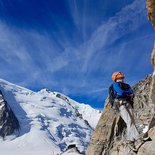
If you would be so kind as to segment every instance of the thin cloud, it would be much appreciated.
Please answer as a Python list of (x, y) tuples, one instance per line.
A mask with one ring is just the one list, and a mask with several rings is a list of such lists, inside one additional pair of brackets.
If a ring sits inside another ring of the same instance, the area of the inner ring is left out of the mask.
[[(86, 51), (85, 56), (85, 62), (83, 66), (83, 70), (84, 72), (88, 70), (90, 64), (95, 54), (101, 50), (105, 53), (105, 55), (108, 55), (108, 53), (106, 53), (106, 49), (108, 46), (112, 46), (113, 43), (118, 39), (122, 37), (128, 33), (138, 28), (145, 22), (144, 19), (146, 17), (145, 14), (145, 3), (143, 3), (143, 0), (136, 0), (131, 4), (129, 5), (124, 8), (118, 13), (117, 13), (115, 17), (110, 18), (107, 22), (99, 27), (94, 33), (90, 39), (85, 45), (85, 49), (84, 50)], [(106, 59), (105, 58), (107, 59), (107, 56), (106, 57), (102, 59)], [(110, 56), (110, 55), (108, 56), (109, 58)]]
[(85, 94), (92, 94), (101, 92), (106, 91), (108, 91), (108, 88), (101, 88), (94, 90), (90, 91), (87, 93)]
[[(29, 31), (22, 30), (10, 29), (10, 27), (5, 24), (1, 22), (0, 25), (0, 31), (1, 35), (0, 42), (0, 58), (5, 62), (2, 67), (8, 66), (7, 67), (11, 69), (9, 71), (6, 67), (5, 75), (12, 75), (12, 79), (14, 76), (17, 81), (19, 80), (17, 75), (20, 74), (29, 74), (29, 78), (28, 76), (24, 77), (27, 79), (19, 79), (25, 81), (28, 81), (27, 85), (30, 85), (29, 81), (33, 81), (31, 83), (36, 80), (41, 81), (41, 78), (44, 73), (48, 72), (52, 73), (62, 68), (67, 65), (67, 62), (60, 57), (58, 53), (51, 52), (52, 50), (54, 51), (58, 51), (58, 49), (54, 44), (54, 43), (50, 41), (48, 37), (42, 35), (34, 31), (29, 32)], [(2, 78), (3, 77), (3, 73), (1, 73)], [(46, 81), (46, 78), (43, 79)], [(60, 58), (58, 59), (59, 56)], [(25, 83), (27, 82), (22, 82)]]
[[(32, 30), (16, 28), (12, 28), (0, 21), (0, 31), (1, 35), (0, 42), (0, 57), (3, 61), (4, 69), (1, 65), (1, 70), (4, 70), (0, 74), (2, 78), (10, 79), (10, 75), (12, 81), (27, 87), (37, 87), (38, 90), (41, 87), (47, 87), (53, 90), (58, 90), (68, 94), (89, 94), (91, 95), (95, 93), (95, 95), (104, 93), (108, 89), (106, 88), (110, 81), (109, 78), (113, 70), (119, 68), (124, 69), (121, 65), (126, 57), (129, 56), (127, 61), (129, 64), (126, 68), (130, 70), (134, 52), (128, 47), (128, 44), (138, 41), (139, 40), (130, 41), (133, 39), (129, 39), (127, 42), (115, 43), (120, 39), (138, 29), (146, 22), (145, 9), (145, 5), (144, 0), (135, 0), (133, 3), (125, 7), (118, 13), (92, 31), (91, 37), (88, 40), (86, 32), (90, 24), (94, 24), (93, 21), (89, 22), (85, 13), (85, 7), (83, 13), (84, 17), (81, 18), (77, 12), (81, 9), (77, 7), (76, 1), (73, 1), (74, 5), (73, 10), (71, 10), (76, 27), (81, 26), (77, 30), (80, 34), (82, 33), (84, 38), (82, 44), (80, 41), (76, 43), (65, 36), (66, 34), (61, 30), (58, 34), (56, 33), (49, 34), (45, 29), (42, 33)], [(76, 40), (80, 40), (79, 35)], [(117, 62), (113, 61), (117, 59)], [(141, 38), (148, 39), (143, 37)]]

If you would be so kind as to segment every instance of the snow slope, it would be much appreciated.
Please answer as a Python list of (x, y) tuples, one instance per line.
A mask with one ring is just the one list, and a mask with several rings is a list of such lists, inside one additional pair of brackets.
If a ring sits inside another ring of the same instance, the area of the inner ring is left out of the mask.
[(48, 91), (46, 88), (38, 92), (34, 92), (25, 88), (12, 84), (4, 80), (0, 80), (0, 88), (6, 100), (14, 112), (19, 121), (21, 126), (21, 130), (13, 135), (6, 137), (5, 142), (0, 138), (0, 146), (1, 154), (6, 155), (35, 155), (57, 155), (61, 154), (66, 150), (69, 145), (75, 144), (78, 149), (81, 153), (84, 153), (90, 139), (92, 132), (95, 127), (98, 120), (101, 114), (99, 111), (94, 109), (87, 105), (80, 104), (59, 93)]

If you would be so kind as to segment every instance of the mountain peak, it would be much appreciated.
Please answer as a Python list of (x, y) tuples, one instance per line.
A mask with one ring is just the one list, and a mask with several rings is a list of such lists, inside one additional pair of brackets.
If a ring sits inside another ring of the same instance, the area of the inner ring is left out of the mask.
[[(52, 92), (45, 88), (38, 92), (34, 92), (23, 87), (18, 86), (8, 82), (4, 80), (0, 80), (0, 88), (4, 95), (5, 99), (17, 118), (20, 124), (20, 128), (19, 132), (5, 138), (8, 140), (2, 141), (0, 145), (0, 149), (3, 154), (9, 154), (10, 149), (14, 148), (11, 152), (17, 155), (22, 153), (23, 155), (23, 150), (25, 151), (24, 153), (31, 155), (32, 154), (43, 155), (54, 155), (62, 153), (71, 145), (75, 145), (80, 152), (83, 153), (87, 146), (91, 136), (93, 130), (100, 116), (100, 112), (87, 105), (81, 104), (60, 93), (56, 92)], [(87, 117), (91, 115), (96, 117)], [(3, 149), (8, 147), (9, 149)]]

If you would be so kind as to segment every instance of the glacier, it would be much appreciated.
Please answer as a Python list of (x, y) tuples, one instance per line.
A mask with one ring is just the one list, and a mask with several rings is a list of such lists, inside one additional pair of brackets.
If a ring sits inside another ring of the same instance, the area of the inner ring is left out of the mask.
[[(35, 155), (33, 154), (40, 155), (71, 155), (84, 154), (87, 146), (90, 140), (93, 130), (96, 126), (101, 114), (101, 111), (94, 109), (89, 105), (77, 102), (62, 94), (58, 92), (53, 92), (47, 89), (43, 89), (37, 92), (35, 92), (26, 88), (13, 84), (2, 79), (0, 79), (0, 89), (3, 94), (5, 99), (15, 114), (20, 124), (20, 130), (9, 136), (6, 136), (5, 139), (0, 138), (0, 146), (1, 154), (6, 155)], [(71, 146), (75, 146), (75, 148), (67, 149)]]

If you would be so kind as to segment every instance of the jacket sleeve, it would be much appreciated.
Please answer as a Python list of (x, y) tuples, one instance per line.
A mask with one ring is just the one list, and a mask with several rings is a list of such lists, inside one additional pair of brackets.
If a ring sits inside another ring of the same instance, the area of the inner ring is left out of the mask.
[(133, 91), (130, 86), (130, 89), (128, 91), (124, 91), (122, 90), (117, 82), (115, 82), (113, 86), (114, 90), (115, 91), (117, 95), (122, 96), (127, 96), (133, 94)]

